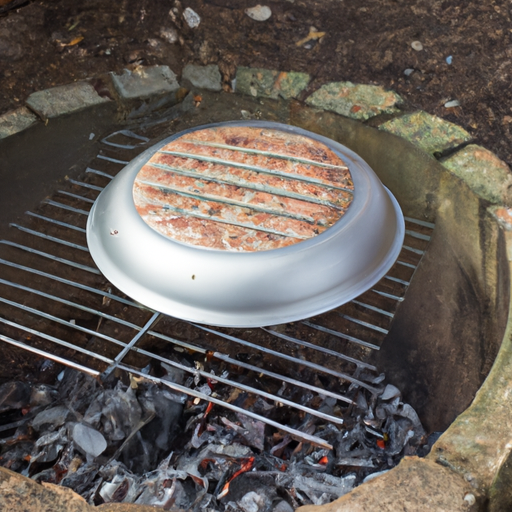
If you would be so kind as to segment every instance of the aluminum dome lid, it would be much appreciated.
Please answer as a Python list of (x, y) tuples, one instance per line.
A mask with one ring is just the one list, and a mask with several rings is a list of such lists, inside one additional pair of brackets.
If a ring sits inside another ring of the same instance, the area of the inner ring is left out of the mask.
[(297, 320), (324, 312), (351, 300), (373, 286), (387, 271), (398, 257), (405, 232), (403, 217), (396, 201), (365, 162), (349, 149), (331, 140), (294, 127), (275, 123), (253, 121), (224, 123), (198, 127), (172, 136), (149, 149), (125, 167), (98, 197), (88, 218), (87, 237), (92, 257), (105, 276), (122, 291), (146, 306), (169, 315), (205, 324), (241, 327), (265, 326)]

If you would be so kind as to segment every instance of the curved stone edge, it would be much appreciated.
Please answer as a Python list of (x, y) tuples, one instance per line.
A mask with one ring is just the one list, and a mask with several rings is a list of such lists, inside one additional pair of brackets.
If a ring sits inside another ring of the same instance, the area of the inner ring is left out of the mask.
[(158, 509), (151, 506), (128, 504), (106, 504), (95, 507), (88, 504), (84, 499), (69, 488), (47, 483), (39, 484), (28, 478), (0, 466), (0, 510), (14, 512), (134, 512), (153, 512)]
[[(459, 496), (471, 486), (478, 498), (475, 506), (490, 495), (496, 496), (497, 485), (512, 451), (512, 439), (508, 440), (512, 431), (512, 415), (510, 411), (512, 392), (512, 351), (512, 324), (509, 320), (506, 334), (493, 368), (468, 409), (459, 416), (435, 445), (427, 459), (409, 459), (371, 483), (364, 484), (334, 503), (346, 503), (348, 507), (339, 510), (357, 510), (354, 504), (366, 502), (375, 491), (377, 482), (385, 482), (383, 493), (403, 482), (401, 473), (414, 471), (418, 474), (428, 466), (431, 481), (435, 482), (438, 477), (458, 476), (452, 480), (453, 491)], [(322, 109), (322, 102), (308, 98), (305, 102), (321, 110), (329, 110), (350, 118), (359, 120), (376, 119), (380, 128), (406, 140), (431, 157), (448, 151), (453, 152), (441, 161), (445, 168), (467, 184), (472, 191), (485, 202), (497, 205), (489, 209), (505, 232), (509, 261), (512, 261), (512, 209), (507, 208), (512, 202), (510, 191), (512, 181), (509, 167), (491, 152), (480, 146), (466, 145), (471, 138), (462, 128), (430, 114), (401, 112), (396, 107), (402, 101), (398, 95), (375, 86), (367, 86), (372, 98), (380, 91), (388, 98), (364, 105), (360, 95), (356, 97), (354, 105), (347, 110), (346, 99), (348, 95), (341, 95), (343, 107), (337, 107), (332, 90), (346, 87), (347, 82), (336, 82), (327, 89), (328, 103)], [(84, 90), (83, 82), (94, 88), (95, 94), (88, 88), (88, 94), (81, 95), (81, 103), (74, 98), (57, 108), (37, 111), (42, 120), (69, 114), (113, 100), (123, 109), (131, 108), (134, 116), (145, 115), (163, 106), (179, 102), (184, 96), (174, 74), (160, 69), (168, 66), (152, 66), (157, 69), (148, 73), (146, 68), (133, 73), (124, 73), (130, 83), (130, 88), (116, 87), (112, 75), (93, 84), (92, 80), (63, 86), (69, 92)], [(34, 125), (37, 119), (25, 106), (0, 116), (0, 139), (9, 137)], [(280, 86), (283, 78), (292, 75), (292, 93), (284, 92), (249, 90), (251, 96), (290, 99), (304, 92), (309, 82), (309, 76), (299, 76), (296, 82), (294, 74), (268, 70), (275, 79), (270, 87)], [(426, 500), (440, 492), (435, 483), (432, 488), (421, 481), (416, 483), (409, 481), (406, 488)], [(0, 485), (8, 479), (23, 495), (23, 487), (15, 486), (13, 478), (26, 480), (24, 487), (49, 489), (0, 467)], [(54, 87), (43, 94), (32, 93), (40, 98), (55, 98), (61, 89)], [(134, 506), (127, 508), (109, 508), (103, 504), (103, 510), (133, 510), (142, 511), (148, 507)], [(436, 139), (426, 144), (422, 135), (433, 128)], [(377, 117), (391, 113), (396, 116), (393, 120), (380, 123)], [(390, 508), (380, 510), (396, 510), (396, 501), (401, 499), (397, 493)], [(479, 510), (472, 505), (466, 500), (464, 510)], [(80, 500), (79, 496), (66, 489), (61, 494), (71, 493)], [(52, 491), (56, 492), (62, 488), (52, 485)], [(424, 125), (419, 131), (415, 120)], [(139, 102), (139, 110), (133, 108), (134, 102)], [(44, 510), (39, 505), (33, 510)], [(357, 91), (366, 90), (358, 86)], [(389, 98), (396, 98), (394, 104)]]

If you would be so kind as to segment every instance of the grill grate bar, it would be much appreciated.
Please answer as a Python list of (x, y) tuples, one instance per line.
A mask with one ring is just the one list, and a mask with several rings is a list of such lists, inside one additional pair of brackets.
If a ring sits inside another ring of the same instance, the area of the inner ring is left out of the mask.
[(0, 240), (0, 244), (7, 245), (49, 259), (56, 261), (60, 263), (80, 269), (94, 274), (101, 275), (101, 273), (98, 269), (84, 265), (62, 258), (53, 255), (45, 252), (41, 251), (19, 244), (5, 240)]
[(77, 199), (81, 200), (82, 201), (90, 203), (90, 204), (94, 204), (95, 200), (79, 195), (62, 190), (61, 190), (56, 191), (60, 194)]
[(305, 347), (311, 348), (332, 356), (340, 358), (353, 363), (357, 366), (375, 371), (376, 367), (367, 363), (338, 352), (304, 341), (298, 339), (278, 332), (271, 329), (265, 328), (261, 328), (265, 331), (277, 337), (296, 344)]
[(10, 226), (15, 228), (26, 233), (57, 243), (70, 247), (89, 253), (88, 247), (83, 246), (45, 234), (19, 225), (11, 222)]
[(114, 163), (125, 165), (129, 163), (129, 161), (126, 161), (117, 159), (107, 156), (99, 154), (96, 157), (96, 158)]
[(104, 177), (109, 179), (113, 179), (114, 176), (102, 171), (94, 169), (88, 167), (85, 172), (88, 173), (93, 174)]
[(126, 326), (133, 329), (138, 330), (141, 328), (137, 325), (122, 319), (80, 304), (43, 292), (39, 290), (22, 285), (0, 278), (0, 283), (21, 290), (26, 291), (71, 307), (74, 307), (85, 312), (97, 315), (103, 318)]
[(89, 215), (89, 211), (72, 207), (62, 203), (52, 200), (49, 199), (44, 201), (44, 203), (56, 207), (76, 213), (77, 213), (88, 216)]
[(314, 197), (266, 185), (260, 185), (243, 181), (230, 180), (226, 178), (220, 180), (218, 177), (208, 176), (201, 173), (197, 173), (190, 170), (168, 165), (155, 163), (150, 163), (151, 166), (167, 172), (222, 185), (230, 185), (240, 187), (249, 190), (260, 192), (265, 192), (277, 196), (289, 198), (330, 207), (339, 210), (344, 210), (345, 208), (332, 202)]
[(371, 343), (367, 342), (346, 334), (312, 323), (308, 321), (302, 321), (301, 323), (316, 330), (324, 332), (346, 340), (360, 345), (370, 349), (379, 350), (380, 347)]
[(288, 361), (300, 364), (306, 366), (322, 373), (326, 373), (341, 379), (352, 383), (369, 390), (373, 393), (378, 393), (378, 389), (368, 384), (346, 374), (330, 369), (309, 361), (300, 359), (265, 347), (260, 346), (239, 338), (196, 324), (190, 324), (202, 330), (216, 335), (242, 345), (248, 347), (282, 358)]
[(72, 179), (71, 179), (66, 180), (70, 183), (81, 187), (90, 189), (96, 191), (102, 191), (104, 187), (102, 187), (90, 184), (85, 182)]
[(101, 290), (57, 276), (12, 262), (0, 258), (0, 264), (8, 266), (54, 280), (58, 282), (100, 295), (117, 301), (127, 305), (137, 307), (137, 304), (131, 300), (125, 299), (109, 292)]
[(67, 359), (57, 356), (54, 354), (41, 350), (21, 342), (12, 339), (0, 333), (0, 339), (3, 341), (22, 349), (40, 356), (57, 362), (64, 365), (75, 369), (82, 372), (87, 373), (95, 377), (99, 375), (100, 372), (84, 366), (73, 362)]
[(392, 318), (394, 317), (394, 314), (388, 311), (382, 309), (362, 302), (357, 300), (353, 300), (352, 303), (355, 304), (360, 305), (360, 306), (365, 308), (376, 312), (389, 317)]
[(28, 211), (24, 213), (26, 214), (44, 221), (64, 227), (77, 231), (81, 232), (85, 234), (86, 230), (77, 226), (76, 226), (60, 221), (47, 217), (31, 212)]
[(284, 154), (250, 148), (229, 145), (227, 144), (215, 143), (204, 141), (198, 141), (191, 139), (181, 138), (182, 143), (188, 143), (200, 146), (205, 146), (222, 149), (225, 149), (242, 153), (252, 154), (291, 161), (321, 167), (325, 167), (335, 169), (347, 169), (347, 167), (338, 165), (331, 164)]
[(218, 158), (176, 151), (160, 151), (160, 153), (188, 159), (197, 160), (229, 167), (234, 167), (262, 174), (273, 176), (277, 176), (284, 179), (300, 181), (322, 187), (339, 190), (352, 194), (353, 194), (353, 190), (349, 188), (339, 186), (331, 183), (327, 184), (317, 179), (307, 177), (302, 175), (282, 172), (256, 166), (220, 159)]
[(387, 334), (389, 331), (378, 326), (376, 326), (368, 322), (363, 321), (344, 314), (338, 312), (338, 315), (342, 318), (346, 319), (347, 320), (369, 328), (375, 330), (384, 334)]

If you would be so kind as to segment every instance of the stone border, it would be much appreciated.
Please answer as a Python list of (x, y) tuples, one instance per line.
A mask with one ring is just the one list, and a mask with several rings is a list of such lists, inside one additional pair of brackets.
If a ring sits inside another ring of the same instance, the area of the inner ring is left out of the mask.
[[(372, 503), (381, 510), (395, 510), (399, 504), (411, 511), (430, 510), (481, 510), (487, 506), (490, 511), (504, 510), (512, 498), (508, 484), (512, 476), (508, 474), (512, 450), (512, 440), (508, 441), (512, 428), (512, 415), (510, 411), (512, 390), (512, 323), (509, 322), (500, 350), (492, 369), (469, 408), (458, 417), (438, 441), (425, 459), (406, 458), (396, 467), (330, 504), (320, 507), (302, 507), (301, 512), (326, 511), (364, 511)], [(239, 67), (233, 82), (234, 92), (258, 98), (298, 99), (319, 110), (328, 111), (363, 122), (404, 139), (431, 158), (437, 158), (445, 169), (459, 178), (485, 203), (503, 231), (509, 260), (512, 261), (512, 175), (508, 166), (486, 148), (471, 144), (471, 136), (459, 126), (422, 111), (409, 112), (403, 108), (403, 101), (397, 93), (378, 86), (340, 82), (327, 83), (305, 98), (311, 77), (304, 73)], [(118, 75), (112, 74), (32, 93), (23, 106), (0, 116), (0, 141), (29, 129), (38, 123), (48, 123), (57, 117), (70, 115), (99, 105), (115, 103), (121, 119), (133, 120), (179, 103), (188, 93), (187, 88), (180, 87), (176, 75), (166, 66), (150, 66)], [(33, 510), (54, 510), (54, 505), (65, 496), (63, 510), (94, 511), (70, 491), (54, 486), (43, 486), (0, 467), (0, 508), (15, 510), (23, 499), (18, 496), (33, 496)], [(218, 91), (222, 89), (221, 76), (217, 66), (201, 66), (189, 65), (184, 73), (183, 86)], [(113, 505), (99, 507), (103, 510), (143, 512), (147, 507)], [(411, 499), (403, 498), (404, 494), (394, 491), (405, 485)]]

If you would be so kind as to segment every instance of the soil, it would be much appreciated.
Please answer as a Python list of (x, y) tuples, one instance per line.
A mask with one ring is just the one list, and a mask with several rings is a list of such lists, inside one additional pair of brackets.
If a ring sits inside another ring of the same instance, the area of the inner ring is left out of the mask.
[[(273, 12), (267, 21), (252, 20), (244, 10), (257, 4), (256, 0), (186, 0), (180, 1), (122, 0), (107, 2), (96, 0), (47, 0), (31, 2), (0, 0), (0, 114), (21, 105), (31, 92), (85, 78), (140, 65), (166, 64), (179, 75), (185, 63), (219, 64), (227, 89), (238, 65), (309, 72), (313, 78), (308, 93), (329, 80), (379, 84), (397, 91), (409, 107), (420, 108), (463, 126), (481, 144), (493, 151), (510, 165), (512, 161), (512, 80), (512, 33), (509, 2), (502, 0), (477, 1), (437, 0), (426, 3), (420, 0), (285, 0), (265, 2)], [(182, 14), (186, 7), (192, 8), (202, 18), (199, 27), (192, 29), (184, 22)], [(296, 45), (310, 33), (311, 27), (326, 34), (323, 38)], [(446, 108), (445, 103), (456, 99), (461, 106)]]

